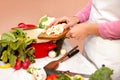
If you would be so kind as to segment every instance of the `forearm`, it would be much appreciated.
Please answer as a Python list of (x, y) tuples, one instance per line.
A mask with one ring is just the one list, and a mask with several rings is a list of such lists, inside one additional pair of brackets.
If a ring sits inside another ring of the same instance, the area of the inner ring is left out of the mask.
[(84, 22), (88, 20), (89, 18), (90, 12), (91, 10), (92, 0), (90, 0), (90, 1), (85, 8), (84, 8), (75, 15), (79, 20), (80, 22)]
[(114, 39), (120, 39), (120, 20), (118, 21), (109, 22), (103, 23), (99, 23), (98, 25), (98, 29), (100, 34), (103, 38)]
[(98, 28), (98, 24), (92, 23), (87, 23), (86, 30), (87, 30), (87, 34), (90, 35), (98, 35), (96, 36), (100, 35), (99, 32)]

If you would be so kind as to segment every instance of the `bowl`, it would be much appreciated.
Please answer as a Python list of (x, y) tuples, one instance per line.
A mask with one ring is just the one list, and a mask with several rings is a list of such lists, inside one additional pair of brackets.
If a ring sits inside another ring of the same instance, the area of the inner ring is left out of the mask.
[(56, 44), (51, 41), (47, 42), (37, 43), (32, 43), (32, 45), (31, 46), (35, 48), (35, 54), (34, 52), (35, 58), (42, 58), (48, 56), (49, 51), (54, 49), (55, 47), (56, 49)]

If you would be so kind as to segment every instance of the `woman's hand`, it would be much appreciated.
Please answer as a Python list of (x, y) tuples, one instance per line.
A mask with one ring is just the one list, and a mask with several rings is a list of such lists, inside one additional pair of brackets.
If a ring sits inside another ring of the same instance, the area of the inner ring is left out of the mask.
[(77, 24), (73, 27), (71, 29), (67, 34), (66, 37), (70, 38), (74, 38), (78, 39), (83, 40), (89, 35), (99, 35), (98, 30), (97, 24), (87, 23), (80, 23), (82, 24)]
[(66, 26), (63, 28), (69, 28), (73, 26), (79, 22), (79, 19), (78, 18), (74, 16), (75, 17), (69, 17), (63, 16), (65, 17), (58, 18), (52, 23), (49, 25), (52, 26), (62, 23), (66, 23)]
[(98, 27), (97, 24), (87, 23), (79, 23), (81, 24), (77, 24), (71, 28), (70, 27), (70, 31), (66, 34), (66, 37), (71, 38), (75, 39), (73, 40), (77, 42), (75, 43), (79, 45), (80, 52), (82, 53), (83, 51), (84, 44), (87, 36), (90, 35), (99, 35), (98, 31)]

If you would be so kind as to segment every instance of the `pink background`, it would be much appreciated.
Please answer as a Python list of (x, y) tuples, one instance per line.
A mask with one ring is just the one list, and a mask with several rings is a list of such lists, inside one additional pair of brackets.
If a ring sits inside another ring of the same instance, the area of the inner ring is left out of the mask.
[(68, 16), (72, 16), (85, 5), (88, 0), (1, 0), (0, 5), (0, 33), (1, 34), (6, 31), (7, 31), (12, 27), (18, 26), (16, 25), (21, 22), (34, 24), (36, 25), (40, 17), (46, 15), (55, 17)]
[[(9, 28), (15, 27), (19, 24), (18, 23), (22, 22), (31, 24), (35, 24), (35, 26), (38, 22), (39, 18), (45, 15), (47, 15), (53, 17), (69, 16), (73, 16), (75, 13), (83, 8), (89, 0), (1, 0), (0, 3), (0, 11), (1, 9), (0, 14), (0, 35), (5, 32), (9, 30), (11, 29)], [(79, 47), (82, 51), (83, 47), (83, 43), (85, 42), (81, 41), (72, 39), (68, 39), (69, 42), (74, 46), (79, 44), (80, 45)]]

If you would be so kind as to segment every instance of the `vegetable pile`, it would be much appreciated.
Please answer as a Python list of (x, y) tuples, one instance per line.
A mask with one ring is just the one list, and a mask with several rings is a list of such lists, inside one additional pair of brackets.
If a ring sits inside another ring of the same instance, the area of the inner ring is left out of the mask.
[(67, 74), (49, 74), (46, 79), (47, 80), (84, 80), (84, 78), (82, 76), (78, 75), (71, 76)]
[(31, 63), (35, 62), (34, 57), (34, 53), (33, 55), (34, 51), (34, 47), (29, 46), (32, 45), (30, 44), (36, 41), (35, 39), (32, 39), (26, 36), (26, 35), (23, 31), (22, 29), (16, 28), (12, 30), (11, 30), (8, 32), (2, 34), (1, 37), (0, 43), (3, 49), (1, 54), (0, 59), (5, 63), (11, 63), (9, 64), (17, 70), (21, 68), (22, 66), (24, 69), (28, 68), (28, 67)]

